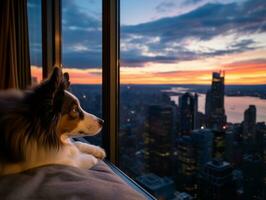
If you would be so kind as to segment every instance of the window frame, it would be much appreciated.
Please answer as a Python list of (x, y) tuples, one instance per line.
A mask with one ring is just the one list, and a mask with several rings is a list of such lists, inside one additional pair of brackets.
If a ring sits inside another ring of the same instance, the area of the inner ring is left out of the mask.
[[(131, 187), (142, 194), (148, 199), (155, 200), (153, 196), (118, 168), (119, 166), (119, 111), (120, 101), (119, 103), (120, 95), (120, 0), (102, 0), (102, 21), (103, 19), (102, 28), (102, 93), (103, 91), (102, 100), (103, 118), (105, 122), (103, 132), (103, 146), (106, 152), (107, 156), (105, 163), (111, 168), (113, 172), (121, 178)], [(42, 40), (43, 78), (47, 78), (54, 66), (62, 67), (62, 31), (61, 22), (62, 18), (61, 9), (62, 0), (42, 0)]]
[[(103, 93), (102, 97), (103, 107), (103, 118), (105, 122), (103, 133), (103, 147), (105, 148), (107, 155), (107, 159), (116, 165), (119, 165), (118, 159), (119, 147), (118, 143), (119, 139), (119, 89), (120, 85), (119, 80), (119, 68), (120, 44), (119, 37), (120, 27), (119, 20), (120, 6), (119, 0), (102, 0), (102, 44), (102, 89)], [(42, 55), (43, 79), (47, 78), (54, 66), (62, 67), (62, 52), (61, 48), (62, 40), (61, 19), (62, 21), (61, 6), (61, 0), (42, 0)]]
[(103, 9), (102, 14), (103, 23), (102, 40), (102, 61), (103, 65), (102, 70), (102, 89), (103, 93), (102, 97), (103, 113), (103, 118), (105, 122), (104, 126), (103, 137), (103, 145), (106, 151), (107, 155), (107, 159), (117, 166), (119, 165), (119, 115), (119, 95), (120, 81), (119, 74), (120, 42), (119, 38), (120, 26), (119, 22), (120, 20), (120, 4), (119, 0), (102, 0)]
[(52, 70), (54, 66), (62, 67), (61, 66), (61, 34), (61, 0), (43, 0), (41, 1), (42, 17), (42, 61), (43, 79), (47, 78), (49, 74)]

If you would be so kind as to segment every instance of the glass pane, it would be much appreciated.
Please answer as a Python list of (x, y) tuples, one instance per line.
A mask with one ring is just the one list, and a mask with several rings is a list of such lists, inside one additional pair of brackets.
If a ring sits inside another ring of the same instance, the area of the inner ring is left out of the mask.
[[(70, 75), (71, 87), (70, 91), (79, 98), (82, 108), (88, 112), (100, 117), (102, 116), (102, 108), (101, 104), (102, 92), (101, 88), (102, 80), (102, 41), (101, 37), (102, 31), (102, 1), (84, 0), (62, 0), (62, 51), (64, 71), (68, 72)], [(85, 137), (86, 140), (96, 144), (101, 144), (101, 136), (100, 134), (94, 137)]]
[(127, 0), (121, 0), (121, 28), (120, 110), (120, 168), (160, 199), (265, 199), (266, 181), (266, 43), (266, 2), (258, 0), (208, 0), (204, 1), (174, 0), (147, 0), (143, 1)]
[(29, 36), (30, 48), (30, 58), (31, 68), (32, 84), (34, 85), (38, 83), (42, 80), (42, 30), (41, 32), (42, 28), (41, 13), (42, 15), (41, 8), (41, 0), (28, 0), (27, 2), (28, 16)]

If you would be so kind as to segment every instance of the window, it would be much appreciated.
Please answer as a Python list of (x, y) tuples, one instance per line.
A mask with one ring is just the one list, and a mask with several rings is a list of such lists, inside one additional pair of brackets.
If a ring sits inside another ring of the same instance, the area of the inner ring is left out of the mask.
[(120, 25), (120, 121), (119, 144), (119, 164), (120, 168), (158, 198), (169, 199), (215, 199), (232, 199), (239, 197), (249, 199), (254, 198), (265, 199), (266, 161), (266, 114), (266, 42), (265, 21), (266, 6), (264, 1), (239, 0), (221, 1), (187, 1), (159, 0), (149, 1), (121, 0)]
[[(266, 63), (265, 2), (259, 0), (201, 1), (148, 0), (144, 1), (121, 0), (120, 24), (120, 80), (119, 167), (126, 173), (158, 198), (169, 199), (212, 199), (216, 197), (222, 199), (238, 197), (249, 199), (254, 198), (265, 199), (266, 129), (266, 81)], [(109, 95), (113, 102), (107, 105), (101, 103), (102, 95), (101, 88), (107, 77), (112, 84), (109, 88), (115, 88), (116, 74), (101, 72), (115, 66), (107, 65), (102, 68), (102, 47), (115, 46), (115, 36), (102, 38), (102, 1), (90, 0), (62, 0), (62, 49), (64, 70), (70, 73), (72, 84), (71, 90), (80, 100), (83, 107), (88, 111), (101, 117), (102, 109), (117, 103), (114, 93)], [(30, 29), (31, 51), (31, 64), (41, 66), (41, 46), (37, 45), (34, 30), (40, 38), (37, 28)], [(108, 154), (117, 144), (113, 131), (107, 138), (113, 146), (107, 148)], [(111, 27), (116, 30), (114, 19), (108, 15), (110, 22), (107, 29)], [(30, 16), (34, 3), (29, 3), (29, 21), (37, 19)], [(94, 143), (101, 143), (101, 137), (92, 139)], [(111, 57), (115, 49), (110, 48), (107, 57)], [(109, 64), (115, 65), (116, 59), (110, 59)], [(108, 129), (116, 130), (113, 123)], [(111, 121), (111, 111), (106, 119)], [(105, 87), (103, 94), (110, 92)], [(103, 73), (105, 78), (101, 79)]]
[[(62, 62), (64, 71), (66, 71), (70, 74), (71, 86), (71, 90), (79, 99), (82, 107), (88, 112), (92, 113), (98, 117), (102, 117), (102, 90), (101, 86), (102, 82), (102, 1), (72, 0), (62, 0)], [(84, 137), (92, 143), (101, 144), (101, 135), (94, 137)]]
[(42, 78), (42, 26), (42, 18), (41, 20), (42, 13), (41, 4), (41, 0), (28, 0), (27, 4), (28, 12), (28, 20), (29, 32), (30, 52), (31, 73), (32, 79), (32, 85), (36, 84), (40, 82)]

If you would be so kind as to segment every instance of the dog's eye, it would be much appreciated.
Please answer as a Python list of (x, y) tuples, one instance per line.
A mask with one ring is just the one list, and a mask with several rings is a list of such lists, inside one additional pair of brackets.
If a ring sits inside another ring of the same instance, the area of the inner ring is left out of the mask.
[(77, 108), (73, 108), (72, 111), (74, 113), (78, 112), (78, 109)]

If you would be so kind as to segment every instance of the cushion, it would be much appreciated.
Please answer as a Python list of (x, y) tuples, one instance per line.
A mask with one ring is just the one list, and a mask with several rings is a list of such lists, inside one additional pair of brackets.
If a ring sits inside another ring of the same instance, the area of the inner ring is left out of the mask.
[(103, 200), (140, 200), (145, 199), (143, 196), (134, 190), (118, 176), (103, 162), (99, 161), (97, 165), (91, 169), (87, 170), (63, 165), (48, 165), (35, 168), (19, 173), (0, 177), (0, 196), (2, 200), (6, 199), (10, 199), (14, 200), (19, 199), (48, 199), (65, 200), (69, 199), (73, 200), (78, 199)]

